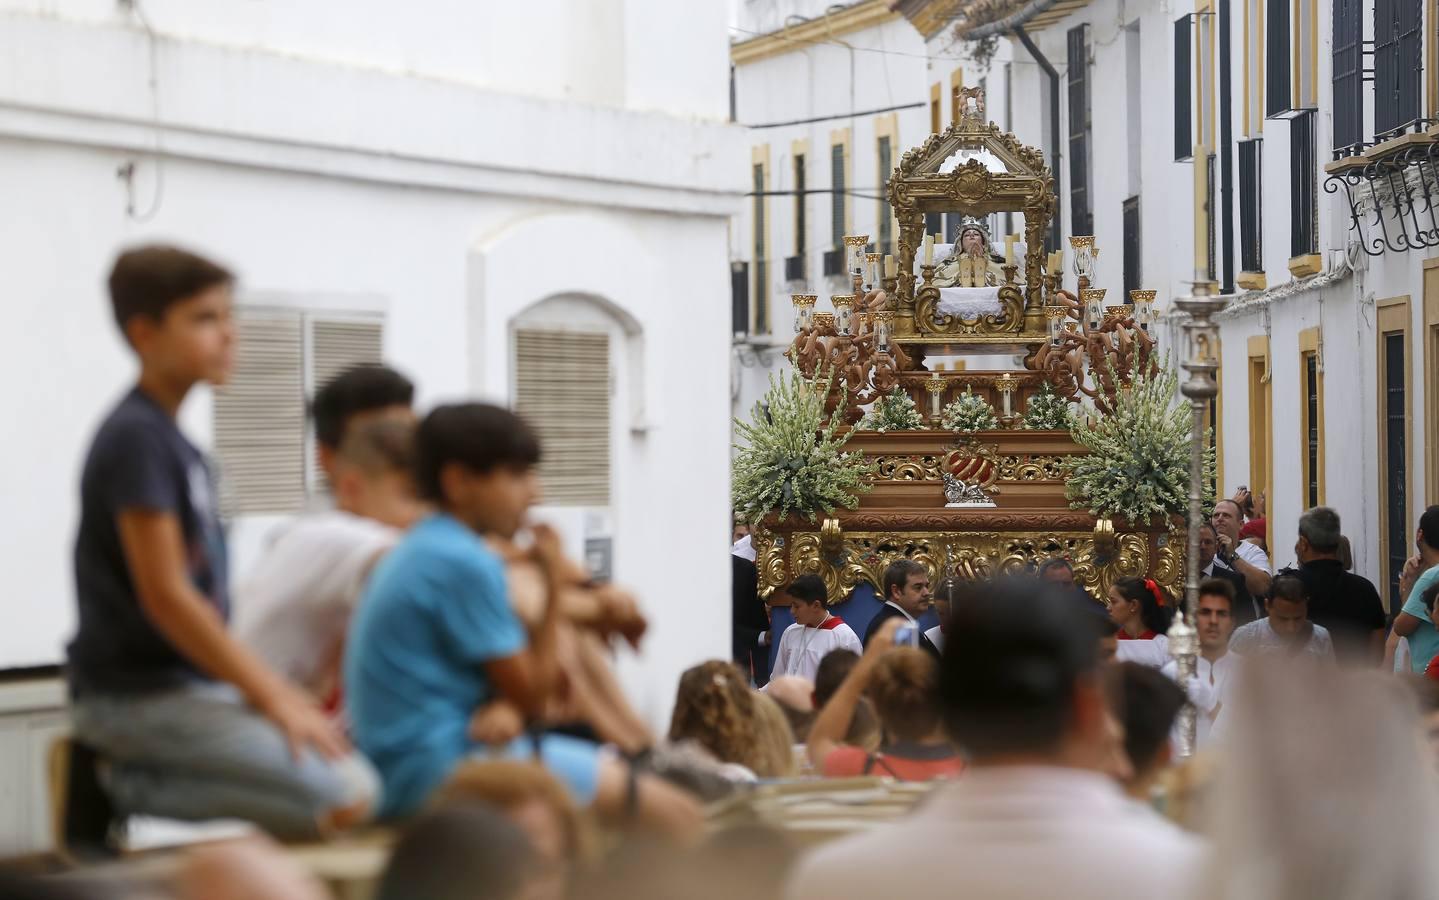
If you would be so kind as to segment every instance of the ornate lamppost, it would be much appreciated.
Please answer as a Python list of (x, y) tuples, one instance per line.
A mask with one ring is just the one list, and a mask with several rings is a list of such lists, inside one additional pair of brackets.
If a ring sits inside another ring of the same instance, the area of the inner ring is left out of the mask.
[[(1199, 650), (1198, 634), (1194, 624), (1197, 613), (1199, 577), (1199, 531), (1203, 521), (1203, 489), (1205, 445), (1205, 407), (1217, 395), (1218, 345), (1218, 328), (1211, 317), (1224, 307), (1229, 298), (1218, 294), (1214, 282), (1202, 280), (1194, 282), (1192, 295), (1174, 298), (1175, 307), (1189, 316), (1182, 326), (1186, 345), (1186, 357), (1182, 364), (1188, 375), (1179, 390), (1190, 402), (1192, 414), (1189, 507), (1183, 616), (1176, 619), (1168, 632), (1169, 651), (1176, 661), (1179, 684), (1184, 685), (1195, 675)], [(1185, 759), (1193, 754), (1196, 740), (1196, 709), (1187, 703), (1180, 714), (1177, 756)]]

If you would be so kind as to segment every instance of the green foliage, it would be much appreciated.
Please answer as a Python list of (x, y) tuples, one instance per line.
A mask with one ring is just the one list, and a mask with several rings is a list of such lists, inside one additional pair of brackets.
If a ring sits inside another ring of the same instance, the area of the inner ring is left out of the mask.
[(745, 443), (734, 445), (737, 452), (732, 465), (732, 502), (737, 515), (752, 524), (772, 512), (782, 516), (795, 511), (814, 521), (819, 511), (832, 513), (836, 507), (856, 508), (859, 494), (870, 489), (863, 479), (875, 469), (858, 451), (842, 451), (852, 431), (839, 436), (840, 417), (825, 418), (825, 403), (834, 375), (809, 381), (793, 370), (772, 378), (764, 401), (755, 405), (750, 423), (735, 420), (736, 435)]
[(1068, 431), (1073, 427), (1074, 419), (1069, 402), (1055, 393), (1049, 383), (1045, 381), (1039, 392), (1030, 396), (1023, 418), (1023, 428), (1031, 430), (1059, 430)]
[(965, 392), (945, 406), (941, 414), (941, 422), (946, 429), (957, 432), (968, 432), (999, 429), (999, 423), (994, 409), (983, 397), (972, 394), (970, 386), (966, 385)]
[(890, 393), (877, 399), (858, 424), (860, 430), (872, 430), (880, 432), (923, 429), (925, 425), (923, 419), (910, 395), (897, 385)]
[[(1119, 392), (1115, 411), (1094, 421), (1076, 421), (1071, 436), (1090, 452), (1070, 463), (1066, 492), (1072, 508), (1088, 510), (1097, 517), (1122, 518), (1134, 525), (1148, 525), (1153, 517), (1163, 518), (1188, 511), (1188, 502), (1192, 412), (1187, 403), (1175, 404), (1178, 377), (1166, 364), (1154, 378), (1136, 377), (1131, 390)], [(1206, 440), (1203, 489), (1205, 506), (1212, 506), (1216, 456)]]

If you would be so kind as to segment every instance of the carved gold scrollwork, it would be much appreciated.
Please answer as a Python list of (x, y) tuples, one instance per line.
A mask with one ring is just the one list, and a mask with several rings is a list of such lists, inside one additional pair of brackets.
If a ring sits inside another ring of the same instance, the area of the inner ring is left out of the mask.
[[(822, 551), (818, 532), (794, 534), (787, 556), (788, 571), (775, 571), (770, 555), (762, 556), (761, 581), (772, 589), (801, 574), (817, 574), (825, 583), (830, 604), (841, 602), (862, 582), (879, 588), (886, 567), (897, 558), (910, 558), (926, 566), (934, 583), (945, 577), (973, 580), (1031, 571), (1048, 558), (1067, 557), (1075, 567), (1076, 581), (1098, 599), (1103, 600), (1114, 581), (1125, 576), (1142, 576), (1151, 569), (1147, 535), (1140, 533), (1123, 533), (1117, 536), (1117, 553), (1097, 559), (1091, 532), (846, 532), (838, 552), (828, 556)], [(1161, 551), (1152, 577), (1173, 592), (1182, 569), (1164, 554), (1172, 554), (1173, 540)], [(784, 552), (765, 545), (764, 553)]]
[(763, 528), (756, 528), (752, 535), (752, 543), (755, 549), (758, 574), (759, 592), (761, 597), (767, 598), (776, 590), (783, 587), (788, 579), (783, 538)]
[(881, 456), (873, 459), (877, 466), (875, 474), (870, 478), (870, 482), (893, 481), (942, 481), (941, 457), (930, 455), (913, 455), (911, 456)]
[(1154, 565), (1151, 576), (1158, 582), (1171, 587), (1171, 592), (1177, 595), (1181, 593), (1185, 570), (1186, 553), (1185, 536), (1183, 529), (1172, 529), (1169, 533), (1160, 537)]
[(1064, 457), (1057, 455), (1028, 455), (1011, 454), (999, 457), (998, 464), (998, 480), (1009, 482), (1038, 482), (1043, 481), (1062, 482), (1064, 478)]
[(938, 312), (939, 289), (932, 286), (921, 288), (915, 296), (915, 322), (919, 333), (939, 335), (970, 335), (995, 336), (1019, 333), (1024, 327), (1024, 299), (1017, 285), (1006, 284), (999, 287), (998, 298), (1001, 308), (1001, 314), (977, 316), (972, 318), (943, 315)]

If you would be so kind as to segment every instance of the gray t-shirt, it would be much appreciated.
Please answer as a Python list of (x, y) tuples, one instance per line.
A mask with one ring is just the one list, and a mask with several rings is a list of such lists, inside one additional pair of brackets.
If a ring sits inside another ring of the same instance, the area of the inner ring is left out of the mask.
[(139, 510), (174, 513), (182, 530), (188, 574), (196, 590), (208, 599), (222, 618), (228, 620), (227, 559), (210, 470), (202, 454), (180, 432), (173, 418), (138, 388), (133, 389), (101, 424), (86, 459), (81, 478), (81, 516), (74, 557), (79, 627), (68, 649), (68, 676), (74, 693), (130, 693), (163, 689), (207, 677), (177, 652), (141, 609), (119, 538), (117, 517), (124, 511)]

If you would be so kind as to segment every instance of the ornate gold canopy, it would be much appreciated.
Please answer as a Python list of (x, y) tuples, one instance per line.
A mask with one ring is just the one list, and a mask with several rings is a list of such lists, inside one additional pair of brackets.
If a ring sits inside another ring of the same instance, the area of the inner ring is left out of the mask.
[(931, 136), (921, 145), (906, 152), (889, 184), (889, 198), (899, 224), (899, 259), (913, 260), (924, 239), (926, 213), (955, 213), (980, 217), (999, 212), (1018, 212), (1024, 215), (1026, 245), (1022, 291), (1010, 271), (999, 293), (1002, 314), (973, 320), (947, 318), (934, 313), (938, 291), (918, 281), (908, 265), (901, 265), (897, 284), (895, 336), (900, 339), (931, 338), (957, 341), (1038, 340), (1045, 338), (1043, 250), (1045, 232), (1057, 208), (1052, 177), (1040, 150), (1020, 143), (1013, 135), (986, 120), (983, 93), (978, 87), (960, 91), (960, 116), (946, 131)]

